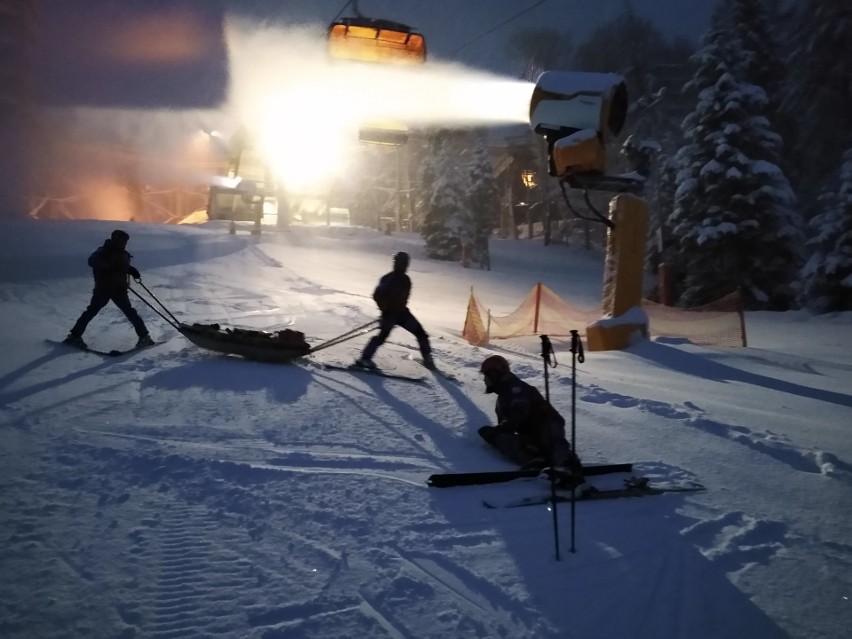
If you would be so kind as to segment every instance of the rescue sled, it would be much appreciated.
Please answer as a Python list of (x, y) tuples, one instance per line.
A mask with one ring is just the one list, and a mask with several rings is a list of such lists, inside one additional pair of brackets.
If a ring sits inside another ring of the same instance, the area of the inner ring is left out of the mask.
[(272, 332), (238, 328), (223, 328), (217, 323), (204, 324), (200, 323), (187, 324), (177, 319), (165, 306), (141, 281), (137, 279), (137, 283), (160, 308), (158, 308), (131, 286), (129, 290), (174, 328), (194, 344), (203, 348), (224, 354), (240, 356), (249, 360), (280, 363), (288, 362), (338, 344), (375, 330), (379, 324), (379, 320), (374, 320), (329, 340), (312, 346), (306, 341), (304, 333), (289, 329), (285, 329)]
[(284, 362), (307, 355), (312, 349), (306, 341), (303, 333), (288, 329), (270, 332), (232, 328), (221, 328), (219, 324), (204, 324), (196, 323), (191, 325), (181, 324), (178, 330), (189, 340), (200, 347), (222, 353), (240, 356), (250, 360), (272, 362)]

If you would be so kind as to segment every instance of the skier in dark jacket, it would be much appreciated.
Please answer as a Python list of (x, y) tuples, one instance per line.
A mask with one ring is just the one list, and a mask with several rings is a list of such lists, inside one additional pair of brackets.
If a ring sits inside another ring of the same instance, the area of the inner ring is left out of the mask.
[(555, 467), (578, 479), (582, 479), (582, 465), (565, 436), (565, 419), (541, 394), (536, 388), (521, 380), (511, 372), (507, 359), (494, 354), (483, 361), (480, 371), (484, 378), (487, 393), (497, 393), (497, 399), (495, 409), (498, 422), (496, 426), (484, 426), (479, 429), (480, 436), (507, 457), (525, 468)]
[(377, 350), (385, 341), (394, 327), (399, 326), (413, 334), (417, 339), (424, 365), (429, 368), (434, 367), (428, 335), (407, 307), (411, 289), (411, 281), (406, 272), (410, 262), (410, 256), (404, 252), (398, 252), (393, 257), (393, 270), (380, 278), (379, 282), (373, 294), (373, 298), (381, 312), (379, 331), (367, 344), (360, 357), (355, 362), (356, 366), (369, 369), (377, 368), (372, 358)]
[(102, 246), (95, 250), (88, 259), (88, 265), (93, 269), (94, 287), (89, 305), (80, 316), (64, 341), (81, 348), (87, 348), (82, 336), (88, 324), (108, 302), (112, 301), (125, 315), (134, 327), (138, 337), (137, 347), (152, 345), (153, 342), (143, 321), (131, 304), (128, 295), (128, 277), (140, 280), (140, 272), (130, 264), (132, 256), (125, 250), (130, 235), (122, 230), (115, 230)]

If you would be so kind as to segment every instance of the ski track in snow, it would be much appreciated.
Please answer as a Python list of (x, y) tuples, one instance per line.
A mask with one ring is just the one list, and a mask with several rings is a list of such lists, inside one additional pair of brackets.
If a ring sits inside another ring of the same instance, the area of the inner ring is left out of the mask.
[[(483, 638), (554, 639), (606, 624), (611, 636), (685, 636), (710, 636), (704, 619), (736, 636), (780, 637), (793, 628), (797, 636), (829, 639), (831, 630), (844, 627), (852, 546), (844, 541), (841, 515), (828, 522), (783, 512), (786, 487), (753, 486), (738, 492), (715, 484), (705, 493), (578, 505), (579, 553), (554, 563), (550, 513), (543, 508), (486, 510), (478, 506), (483, 496), (521, 497), (543, 490), (535, 479), (468, 491), (426, 489), (424, 479), (429, 473), (502, 463), (475, 435), (476, 427), (493, 419), (491, 397), (483, 397), (478, 365), (486, 354), (506, 353), (519, 376), (542, 389), (541, 357), (526, 342), (469, 347), (451, 330), (432, 336), (437, 363), (459, 377), (458, 383), (434, 376), (406, 358), (418, 350), (412, 336), (397, 328), (376, 358), (398, 372), (427, 377), (422, 386), (306, 366), (251, 363), (199, 349), (154, 321), (152, 328), (165, 343), (117, 361), (33, 345), (0, 381), (0, 411), (5, 448), (0, 502), (4, 573), (16, 576), (0, 582), (0, 636), (120, 639), (223, 636), (256, 639), (304, 637)], [(697, 463), (685, 441), (762, 465), (807, 475), (794, 502), (817, 481), (850, 485), (852, 465), (829, 451), (798, 447), (785, 435), (717, 420), (690, 401), (668, 402), (642, 397), (633, 379), (611, 391), (603, 377), (577, 386), (581, 450), (585, 461), (636, 461), (638, 472), (658, 481), (716, 480), (713, 461)], [(307, 335), (317, 343), (376, 317), (367, 286), (352, 294), (289, 271), (284, 255), (225, 237), (214, 253), (195, 263), (181, 256), (165, 273), (145, 271), (154, 289), (179, 319), (269, 330), (289, 326), (311, 330), (310, 317), (321, 311), (323, 332)], [(5, 310), (43, 330), (65, 330), (66, 311), (86, 303), (73, 286), (40, 284), (35, 287), (12, 284), (0, 290)], [(750, 362), (786, 374), (828, 378), (830, 370), (849, 370), (848, 366), (761, 351)], [(134, 339), (125, 319), (113, 311), (99, 315), (97, 336), (107, 348)], [(549, 378), (564, 416), (572, 381), (563, 363)], [(315, 359), (351, 361), (365, 341), (321, 351)], [(814, 592), (788, 592), (803, 576), (783, 574), (816, 565)], [(775, 599), (764, 580), (785, 575)], [(739, 352), (701, 357), (738, 358)]]
[(768, 431), (759, 432), (743, 426), (726, 424), (706, 418), (701, 410), (688, 402), (680, 406), (662, 402), (621, 395), (592, 384), (578, 395), (579, 400), (595, 404), (607, 404), (618, 408), (635, 409), (667, 419), (679, 421), (687, 426), (750, 448), (771, 457), (797, 471), (819, 474), (852, 484), (852, 464), (846, 462), (829, 452), (818, 450), (804, 450), (794, 445), (782, 436)]
[[(286, 521), (296, 513), (283, 513), (287, 495), (277, 491), (279, 471), (228, 462), (66, 443), (57, 458), (44, 457), (44, 464), (67, 469), (67, 473), (33, 474), (29, 481), (49, 481), (56, 495), (51, 508), (69, 508), (73, 514), (75, 501), (97, 503), (95, 521), (82, 526), (79, 539), (66, 539), (61, 564), (93, 587), (106, 577), (89, 558), (96, 543), (99, 555), (112, 554), (127, 567), (100, 614), (121, 618), (127, 638), (144, 628), (145, 635), (159, 639), (237, 633), (246, 623), (266, 637), (316, 636), (333, 628), (343, 617), (370, 636), (379, 636), (378, 628), (394, 637), (420, 637), (406, 610), (406, 619), (398, 618), (399, 604), (420, 592), (432, 603), (417, 614), (425, 625), (437, 623), (429, 618), (437, 599), (442, 612), (438, 622), (447, 628), (468, 628), (467, 636), (487, 636), (493, 626), (521, 633), (524, 624), (534, 624), (532, 611), (518, 615), (517, 604), (484, 579), (430, 551), (405, 551), (390, 538), (350, 544), (352, 549), (323, 548), (320, 534), (308, 540), (288, 533)], [(430, 540), (426, 547), (453, 548), (469, 537), (472, 548), (500, 541), (493, 533), (467, 535), (447, 526), (422, 525), (409, 533)], [(16, 522), (12, 543), (32, 549), (50, 541), (27, 524), (26, 504), (3, 504), (7, 522)], [(337, 528), (336, 518), (318, 498), (312, 517)], [(135, 520), (118, 511), (140, 505), (155, 515)], [(100, 636), (95, 628), (77, 627), (80, 636)], [(278, 556), (280, 566), (264, 565), (263, 556)], [(363, 584), (362, 580), (377, 564), (382, 569)], [(77, 475), (80, 466), (88, 468), (87, 478)], [(48, 573), (43, 577), (52, 583), (60, 577)], [(347, 527), (352, 532), (354, 520), (348, 520)], [(495, 608), (494, 600), (505, 604)]]

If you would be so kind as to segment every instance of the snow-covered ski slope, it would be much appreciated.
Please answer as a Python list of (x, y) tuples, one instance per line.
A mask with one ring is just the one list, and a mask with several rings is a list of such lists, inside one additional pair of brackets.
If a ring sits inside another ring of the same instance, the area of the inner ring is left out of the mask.
[[(424, 483), (430, 473), (511, 468), (477, 440), (476, 429), (492, 419), (492, 397), (484, 395), (477, 366), (490, 353), (504, 353), (520, 376), (544, 389), (539, 339), (533, 336), (474, 349), (459, 338), (470, 286), (496, 315), (510, 313), (538, 280), (581, 309), (598, 306), (603, 255), (578, 248), (494, 240), (491, 273), (426, 259), (419, 237), (345, 228), (304, 228), (231, 236), (224, 226), (183, 227), (124, 224), (143, 281), (180, 320), (270, 330), (293, 327), (317, 344), (377, 317), (371, 291), (397, 249), (412, 252), (413, 309), (432, 336), (438, 364), (459, 377), (459, 384), (431, 374), (409, 359), (415, 340), (400, 329), (379, 352), (377, 362), (402, 374), (427, 375), (426, 385), (301, 365), (254, 363), (201, 350), (133, 298), (159, 345), (129, 356), (109, 359), (46, 343), (63, 337), (85, 305), (92, 285), (85, 259), (118, 222), (0, 222), (0, 541), (0, 635), (8, 639), (39, 637), (428, 638), (833, 638), (846, 637), (852, 624), (852, 363), (850, 314), (814, 317), (802, 312), (748, 314), (749, 349), (711, 350), (672, 340), (643, 343), (623, 352), (588, 353), (577, 373), (576, 427), (579, 453), (588, 462), (634, 462), (638, 471), (657, 480), (699, 480), (708, 491), (577, 504), (576, 553), (569, 553), (569, 507), (559, 507), (561, 561), (555, 561), (552, 517), (545, 507), (486, 510), (480, 503), (537, 495), (547, 488), (534, 479), (487, 486), (434, 489)], [(136, 341), (129, 323), (110, 305), (93, 321), (84, 338), (100, 350), (124, 349)], [(551, 400), (571, 421), (571, 358), (564, 341), (553, 339), (559, 366), (548, 373)], [(316, 353), (315, 360), (348, 364), (366, 341), (366, 337)]]

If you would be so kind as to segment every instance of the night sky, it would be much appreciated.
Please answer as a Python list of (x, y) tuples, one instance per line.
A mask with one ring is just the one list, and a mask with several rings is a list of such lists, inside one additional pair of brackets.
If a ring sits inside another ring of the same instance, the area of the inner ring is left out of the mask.
[[(358, 5), (362, 14), (371, 17), (380, 17), (408, 24), (427, 36), (431, 54), (442, 59), (451, 58), (485, 67), (513, 31), (524, 28), (546, 26), (565, 30), (573, 34), (577, 44), (586, 38), (594, 27), (614, 17), (625, 7), (626, 0), (476, 0), (359, 0)], [(631, 0), (635, 9), (667, 34), (696, 40), (708, 26), (715, 0)], [(229, 11), (263, 17), (270, 20), (282, 19), (295, 22), (328, 22), (346, 5), (346, 0), (224, 0)], [(480, 38), (483, 34), (507, 20), (511, 21)], [(535, 7), (517, 18), (511, 19), (529, 7)], [(352, 15), (351, 9), (347, 9), (344, 15)]]
[[(154, 108), (201, 108), (218, 106), (227, 94), (227, 52), (223, 31), (225, 15), (236, 14), (279, 26), (312, 24), (323, 27), (336, 17), (347, 2), (341, 0), (118, 0), (40, 0), (40, 21), (36, 48), (37, 88), (45, 104)], [(425, 35), (430, 59), (455, 61), (492, 71), (510, 73), (501, 55), (508, 38), (517, 30), (544, 26), (566, 30), (580, 44), (596, 26), (616, 16), (627, 0), (387, 0), (359, 0), (360, 13), (408, 24)], [(713, 0), (633, 0), (633, 5), (668, 35), (697, 39), (707, 27)], [(342, 15), (354, 15), (350, 7)]]

